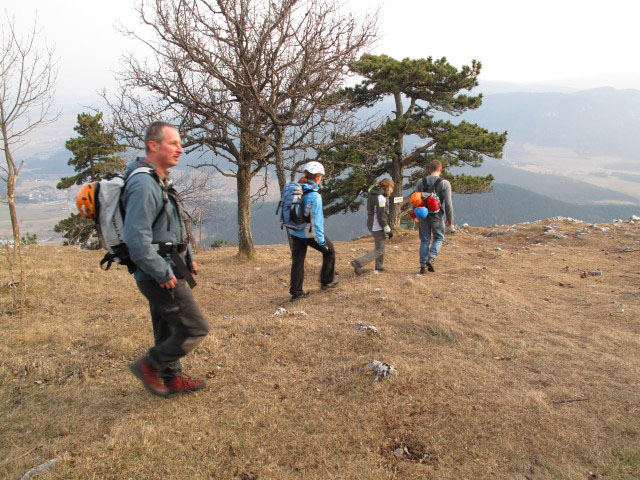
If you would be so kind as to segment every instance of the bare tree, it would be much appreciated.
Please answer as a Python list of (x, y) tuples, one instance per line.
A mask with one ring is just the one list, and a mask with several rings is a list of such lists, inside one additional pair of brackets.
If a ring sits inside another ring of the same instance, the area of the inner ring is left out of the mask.
[[(328, 97), (344, 79), (349, 61), (372, 39), (375, 32), (375, 22), (369, 19), (361, 25), (352, 17), (339, 14), (336, 0), (140, 0), (138, 10), (142, 23), (151, 29), (153, 38), (147, 38), (137, 31), (126, 32), (144, 44), (152, 51), (153, 64), (130, 55), (124, 59), (124, 70), (120, 75), (119, 99), (110, 102), (117, 128), (124, 139), (139, 145), (141, 132), (149, 121), (161, 116), (176, 123), (182, 134), (188, 150), (200, 150), (204, 155), (199, 167), (209, 166), (225, 176), (236, 178), (238, 210), (238, 241), (240, 253), (250, 257), (255, 253), (250, 227), (251, 180), (271, 163), (278, 165), (278, 180), (284, 182), (284, 153), (304, 149), (312, 134), (312, 119), (321, 119)], [(313, 41), (325, 36), (325, 42)]]
[(13, 256), (19, 251), (20, 243), (19, 225), (15, 207), (15, 187), (24, 161), (17, 164), (14, 155), (18, 149), (28, 143), (30, 134), (37, 128), (57, 120), (58, 114), (53, 111), (54, 89), (57, 73), (52, 49), (45, 47), (40, 50), (36, 44), (39, 34), (35, 20), (32, 28), (22, 37), (16, 30), (14, 20), (6, 15), (2, 22), (2, 34), (0, 46), (0, 132), (2, 141), (0, 148), (5, 158), (6, 166), (0, 165), (0, 179), (6, 183), (7, 189), (6, 195), (11, 219), (14, 245)]
[[(204, 170), (193, 170), (189, 171), (181, 171), (174, 176), (173, 182), (188, 217), (185, 222), (191, 240), (192, 246), (202, 248), (202, 232), (203, 226), (217, 218), (217, 213), (215, 205), (216, 197), (216, 190), (212, 183), (213, 176), (213, 172)], [(198, 234), (196, 239), (193, 228), (198, 227)]]

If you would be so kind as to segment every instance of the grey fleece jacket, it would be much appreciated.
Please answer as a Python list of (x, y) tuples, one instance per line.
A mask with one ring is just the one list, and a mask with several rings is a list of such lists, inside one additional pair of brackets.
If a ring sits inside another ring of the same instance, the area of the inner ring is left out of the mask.
[[(454, 217), (452, 198), (452, 190), (450, 182), (443, 179), (435, 193), (437, 194), (441, 201), (442, 205), (442, 209), (446, 215), (447, 221), (453, 223)], [(419, 180), (415, 189), (416, 192), (426, 192), (429, 187), (433, 186), (439, 177), (440, 176), (430, 175)], [(442, 216), (442, 212), (438, 215)], [(426, 179), (426, 185), (424, 184)]]
[[(163, 208), (162, 189), (159, 184), (156, 176), (145, 173), (138, 173), (127, 181), (122, 197), (123, 205), (125, 210), (124, 231), (124, 238), (131, 258), (138, 268), (133, 275), (137, 281), (154, 280), (160, 284), (165, 283), (174, 276), (175, 266), (171, 259), (160, 256), (152, 244), (170, 242), (176, 244), (183, 242), (183, 230), (178, 208), (170, 198), (165, 212), (160, 216), (154, 227), (154, 221)], [(155, 165), (146, 162), (140, 158), (128, 164), (124, 172), (125, 178), (138, 167), (146, 166), (155, 170)], [(189, 246), (188, 254), (193, 261), (193, 255)]]
[(374, 217), (376, 217), (380, 225), (384, 230), (388, 225), (388, 217), (386, 205), (380, 205), (379, 196), (383, 194), (378, 185), (375, 185), (369, 188), (368, 193), (367, 209), (368, 213), (367, 224), (369, 231), (373, 231)]

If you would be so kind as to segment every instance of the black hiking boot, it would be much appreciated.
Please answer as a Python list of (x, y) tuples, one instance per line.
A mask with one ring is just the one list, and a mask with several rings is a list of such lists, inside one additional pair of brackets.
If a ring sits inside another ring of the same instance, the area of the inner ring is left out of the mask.
[(436, 259), (431, 257), (427, 259), (427, 261), (426, 265), (429, 272), (435, 272), (434, 264)]
[(324, 290), (331, 289), (336, 287), (339, 285), (339, 281), (337, 280), (334, 281), (326, 284), (322, 284), (321, 289)]
[(298, 294), (293, 294), (291, 297), (290, 302), (293, 302), (298, 300), (299, 299), (308, 297), (311, 294), (307, 291), (303, 291), (302, 293)]
[(356, 274), (357, 275), (359, 276), (364, 274), (365, 273), (364, 270), (362, 270), (361, 266), (358, 264), (356, 260), (354, 260), (350, 262), (351, 266), (353, 267)]
[(420, 274), (425, 274), (426, 272), (426, 268), (425, 266), (421, 266), (420, 269)]

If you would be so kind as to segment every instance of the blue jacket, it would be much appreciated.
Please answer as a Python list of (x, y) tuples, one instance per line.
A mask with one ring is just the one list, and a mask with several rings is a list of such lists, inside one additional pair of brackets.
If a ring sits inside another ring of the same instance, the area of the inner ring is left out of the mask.
[[(151, 175), (144, 173), (139, 173), (127, 180), (122, 197), (125, 212), (124, 227), (124, 238), (131, 258), (137, 267), (133, 276), (137, 281), (154, 280), (160, 284), (165, 283), (174, 276), (175, 265), (170, 259), (160, 256), (153, 244), (169, 242), (176, 244), (184, 242), (183, 234), (184, 230), (177, 205), (170, 198), (165, 212), (158, 217), (163, 208), (163, 200), (162, 189), (155, 175)], [(145, 162), (141, 157), (128, 164), (124, 173), (125, 178), (137, 168), (145, 166), (156, 170), (155, 165)], [(194, 259), (189, 247), (189, 255)], [(156, 225), (152, 224), (157, 217)]]
[(303, 210), (305, 210), (310, 203), (311, 222), (308, 226), (301, 230), (290, 230), (289, 233), (294, 236), (301, 238), (314, 238), (320, 246), (325, 245), (324, 226), (324, 221), (322, 199), (321, 195), (318, 193), (319, 187), (316, 183), (310, 181), (302, 184), (303, 194)]

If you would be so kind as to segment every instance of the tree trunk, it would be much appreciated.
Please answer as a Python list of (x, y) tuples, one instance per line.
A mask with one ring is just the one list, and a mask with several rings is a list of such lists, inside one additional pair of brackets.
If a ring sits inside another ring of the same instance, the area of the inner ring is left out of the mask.
[(395, 184), (392, 196), (390, 200), (390, 218), (389, 223), (392, 229), (397, 229), (400, 225), (402, 204), (394, 202), (395, 197), (403, 197), (403, 169), (401, 163), (395, 159), (392, 166), (392, 179)]
[(13, 235), (14, 244), (13, 253), (13, 257), (15, 258), (20, 249), (20, 236), (18, 219), (17, 214), (15, 208), (14, 193), (15, 187), (15, 178), (12, 179), (12, 175), (11, 174), (7, 183), (7, 196)]
[(250, 220), (251, 214), (250, 210), (251, 204), (250, 193), (251, 177), (251, 172), (250, 163), (246, 163), (238, 165), (237, 176), (237, 199), (238, 235), (238, 242), (239, 254), (245, 256), (250, 259), (254, 258), (256, 253), (250, 227)]
[[(282, 192), (286, 183), (286, 174), (284, 164), (284, 159), (282, 143), (283, 143), (283, 131), (282, 127), (276, 127), (275, 134), (275, 159), (276, 173), (281, 193)], [(289, 246), (291, 251), (293, 246), (292, 239), (288, 229), (285, 228)]]
[[(395, 184), (393, 192), (393, 198), (390, 199), (391, 204), (389, 209), (390, 213), (389, 223), (392, 229), (397, 229), (400, 225), (402, 204), (394, 202), (395, 197), (403, 197), (403, 169), (402, 162), (404, 134), (403, 129), (398, 129), (396, 136), (393, 154), (391, 177)], [(396, 105), (396, 120), (401, 121), (403, 117), (403, 107), (401, 93), (396, 93), (394, 97)]]
[(15, 208), (15, 188), (17, 181), (20, 168), (22, 164), (17, 169), (11, 154), (7, 140), (7, 133), (6, 126), (4, 122), (4, 112), (2, 112), (2, 132), (4, 141), (3, 146), (7, 167), (7, 175), (6, 179), (7, 189), (7, 198), (12, 226), (13, 240), (14, 240), (13, 257), (16, 258), (16, 255), (20, 253), (20, 237), (18, 217)]

